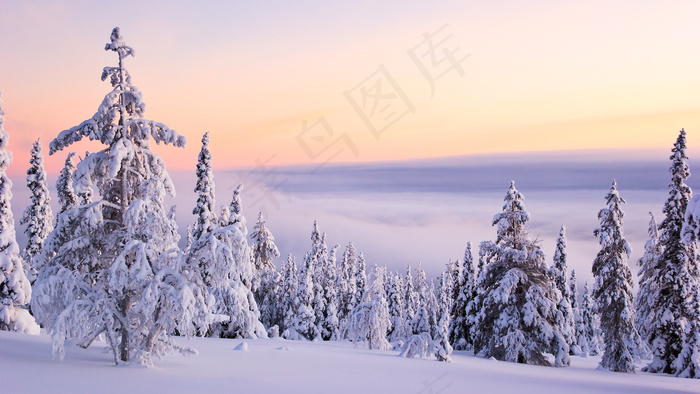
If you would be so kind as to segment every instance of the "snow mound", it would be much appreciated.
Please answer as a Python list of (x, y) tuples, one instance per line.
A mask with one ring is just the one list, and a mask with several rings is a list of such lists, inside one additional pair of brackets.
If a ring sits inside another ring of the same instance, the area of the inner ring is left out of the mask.
[(15, 316), (14, 327), (15, 331), (26, 334), (33, 335), (40, 335), (40, 326), (36, 322), (34, 318), (26, 309), (15, 307)]
[(241, 351), (248, 351), (248, 346), (247, 342), (242, 342), (234, 348), (234, 350)]
[(276, 348), (276, 350), (289, 351), (293, 350), (292, 349), (292, 348), (286, 346), (283, 346)]

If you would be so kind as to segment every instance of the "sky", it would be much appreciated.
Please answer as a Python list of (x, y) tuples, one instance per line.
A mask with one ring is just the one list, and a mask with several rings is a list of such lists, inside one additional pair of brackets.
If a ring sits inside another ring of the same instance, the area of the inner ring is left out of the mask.
[[(388, 264), (392, 269), (421, 261), (435, 273), (450, 259), (460, 257), (468, 240), (475, 245), (495, 235), (489, 219), (499, 211), (510, 180), (515, 179), (533, 211), (532, 230), (550, 255), (561, 223), (571, 230), (572, 264), (587, 271), (597, 248), (592, 232), (612, 177), (617, 177), (622, 196), (629, 195), (628, 232), (633, 239), (633, 261), (642, 253), (649, 210), (660, 216), (665, 193), (668, 152), (680, 129), (686, 128), (690, 158), (700, 157), (700, 25), (698, 0), (657, 0), (568, 2), (544, 0), (448, 1), (166, 1), (0, 1), (0, 89), (14, 162), (7, 171), (15, 182), (13, 208), (18, 216), (29, 199), (22, 185), (32, 142), (40, 138), (45, 150), (56, 135), (92, 116), (111, 87), (100, 79), (103, 67), (116, 65), (116, 55), (103, 49), (116, 25), (136, 54), (124, 63), (145, 98), (147, 118), (167, 124), (189, 140), (186, 148), (153, 146), (163, 157), (177, 188), (178, 219), (183, 233), (195, 200), (193, 175), (202, 134), (209, 131), (217, 184), (217, 204), (227, 204), (238, 181), (248, 184), (244, 200), (250, 227), (258, 210), (263, 210), (283, 254), (292, 252), (301, 260), (315, 218), (331, 242), (345, 245), (349, 240), (366, 253), (369, 263)], [(365, 179), (365, 169), (399, 161), (395, 178), (376, 178), (376, 183), (343, 185), (343, 180)], [(62, 165), (67, 151), (45, 158), (52, 182)], [(69, 149), (79, 153), (101, 149), (97, 143), (79, 142)], [(317, 177), (286, 171), (288, 164), (311, 170)], [(359, 166), (344, 173), (342, 163)], [(266, 207), (261, 206), (258, 197), (268, 198)], [(457, 187), (461, 171), (468, 175)]]
[[(147, 105), (146, 117), (165, 123), (189, 139), (184, 151), (170, 147), (159, 149), (170, 169), (193, 169), (202, 133), (210, 131), (216, 168), (252, 167), (262, 162), (278, 165), (335, 162), (369, 162), (497, 152), (617, 148), (649, 148), (667, 146), (682, 126), (689, 132), (689, 145), (700, 126), (700, 26), (698, 1), (505, 1), (294, 1), (233, 2), (229, 1), (121, 1), (118, 6), (102, 1), (39, 1), (23, 2), (0, 0), (0, 90), (16, 162), (9, 173), (24, 173), (32, 140), (40, 138), (46, 146), (59, 132), (90, 118), (111, 86), (99, 79), (103, 67), (115, 65), (117, 55), (103, 50), (112, 28), (119, 25), (128, 45), (134, 47), (136, 55), (125, 62)], [(55, 174), (64, 160), (60, 153), (46, 162)], [(89, 144), (79, 144), (75, 150), (92, 149)]]

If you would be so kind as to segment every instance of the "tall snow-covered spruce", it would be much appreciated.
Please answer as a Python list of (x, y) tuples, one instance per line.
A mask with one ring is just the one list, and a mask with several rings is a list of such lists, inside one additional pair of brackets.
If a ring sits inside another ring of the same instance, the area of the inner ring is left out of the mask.
[(186, 264), (192, 271), (191, 277), (209, 293), (208, 308), (217, 318), (208, 331), (208, 335), (224, 337), (242, 337), (247, 338), (268, 337), (261, 320), (256, 301), (250, 287), (253, 276), (253, 272), (250, 248), (247, 243), (245, 221), (241, 211), (240, 193), (242, 189), (242, 184), (234, 190), (231, 208), (225, 208), (220, 218), (213, 213), (214, 203), (214, 184), (208, 133), (203, 136), (197, 167), (197, 183), (194, 190), (198, 194), (197, 204), (193, 210), (197, 218), (192, 235), (192, 244), (187, 248)]
[(601, 318), (601, 328), (604, 339), (604, 351), (600, 366), (615, 372), (634, 372), (634, 362), (638, 357), (638, 351), (639, 335), (634, 324), (634, 308), (632, 276), (626, 261), (631, 253), (631, 249), (623, 233), (623, 212), (620, 205), (626, 202), (619, 195), (616, 182), (613, 181), (611, 188), (606, 196), (607, 208), (601, 209), (598, 215), (600, 222), (600, 227), (594, 230), (594, 235), (598, 237), (601, 248), (594, 261), (592, 269), (595, 280), (593, 295), (595, 302), (595, 308)]
[(561, 367), (569, 364), (569, 348), (563, 333), (562, 315), (557, 306), (562, 296), (547, 272), (544, 255), (538, 242), (530, 238), (526, 226), (530, 217), (523, 204), (523, 195), (515, 189), (515, 184), (511, 182), (502, 212), (494, 216), (493, 225), (497, 226), (497, 240), (482, 243), (484, 267), (477, 284), (478, 294), (468, 307), (477, 313), (471, 315), (474, 353), (506, 361), (542, 365), (551, 365), (544, 353), (555, 354), (555, 366)]
[(681, 351), (673, 363), (672, 367), (675, 371), (676, 376), (688, 378), (700, 378), (700, 268), (698, 264), (700, 257), (698, 253), (698, 242), (700, 238), (700, 196), (696, 195), (689, 202), (684, 217), (684, 223), (681, 234), (688, 253), (688, 260), (680, 274), (685, 285), (680, 291), (683, 302), (682, 308), (688, 314), (683, 335)]
[(556, 244), (556, 248), (553, 259), (553, 263), (549, 270), (556, 286), (562, 295), (558, 307), (562, 315), (562, 325), (563, 329), (562, 332), (570, 348), (570, 354), (576, 354), (581, 352), (576, 344), (575, 329), (575, 321), (573, 309), (571, 305), (571, 300), (570, 289), (567, 283), (567, 268), (566, 237), (566, 230), (564, 225), (561, 225), (560, 232)]
[(296, 338), (297, 335), (295, 325), (298, 300), (296, 296), (298, 289), (299, 282), (296, 263), (294, 257), (290, 253), (282, 267), (283, 281), (280, 298), (280, 307), (282, 310), (282, 325), (280, 329), (284, 338)]
[(279, 251), (274, 242), (274, 237), (270, 231), (266, 226), (262, 212), (260, 212), (256, 223), (250, 235), (252, 242), (252, 263), (255, 270), (255, 278), (253, 282), (253, 289), (261, 314), (261, 320), (264, 326), (268, 328), (277, 325), (279, 330), (283, 313), (278, 304), (280, 286), (282, 278), (279, 272), (276, 271), (273, 259), (280, 257)]
[(464, 260), (457, 278), (457, 282), (454, 286), (453, 293), (454, 302), (452, 306), (450, 321), (450, 343), (458, 350), (471, 349), (472, 345), (471, 326), (471, 320), (468, 315), (468, 306), (476, 295), (476, 282), (471, 245), (469, 241), (465, 251)]
[(174, 188), (161, 158), (150, 150), (150, 141), (184, 148), (185, 138), (161, 123), (142, 118), (145, 107), (141, 93), (131, 82), (131, 77), (123, 65), (124, 59), (135, 54), (125, 43), (119, 29), (115, 28), (105, 49), (118, 54), (119, 67), (105, 67), (101, 78), (110, 80), (113, 90), (107, 94), (93, 117), (61, 133), (50, 144), (51, 155), (85, 138), (101, 142), (107, 147), (98, 152), (87, 154), (76, 168), (74, 186), (80, 200), (79, 206), (62, 212), (55, 228), (45, 243), (44, 253), (48, 260), (40, 272), (34, 290), (32, 309), (36, 317), (52, 335), (55, 355), (63, 356), (64, 341), (71, 339), (80, 346), (87, 347), (103, 333), (117, 363), (137, 361), (149, 363), (153, 357), (176, 349), (186, 353), (192, 352), (177, 345), (169, 335), (176, 330), (182, 335), (190, 335), (208, 326), (209, 320), (203, 291), (189, 280), (188, 275), (192, 271), (184, 262), (177, 244), (179, 239), (173, 209), (166, 210), (164, 199), (166, 194), (174, 195)]
[(404, 285), (403, 278), (396, 272), (390, 275), (390, 284), (389, 291), (387, 295), (387, 300), (391, 317), (390, 340), (392, 343), (410, 337), (412, 330), (406, 320), (404, 306)]
[(653, 277), (654, 273), (654, 268), (661, 254), (662, 248), (659, 242), (658, 225), (652, 212), (649, 212), (650, 218), (648, 233), (649, 237), (644, 246), (644, 254), (638, 261), (639, 269), (638, 273), (639, 279), (639, 288), (635, 302), (636, 315), (635, 316), (635, 324), (642, 338), (647, 338), (648, 334), (647, 324), (653, 322), (649, 319), (654, 305), (650, 303), (654, 298), (656, 282)]
[(347, 319), (356, 305), (355, 294), (357, 290), (356, 278), (353, 273), (357, 260), (355, 247), (351, 241), (347, 246), (345, 250), (337, 272), (337, 286), (338, 310), (339, 326), (342, 327), (346, 324)]
[(690, 188), (685, 182), (690, 175), (686, 153), (686, 133), (682, 128), (672, 150), (670, 172), (669, 196), (663, 208), (664, 218), (658, 228), (659, 238), (656, 252), (660, 252), (653, 262), (646, 263), (643, 268), (640, 289), (640, 296), (645, 302), (640, 306), (642, 315), (639, 322), (646, 341), (651, 349), (653, 360), (644, 370), (651, 372), (658, 372), (676, 374), (680, 372), (675, 367), (675, 362), (682, 350), (686, 322), (690, 321), (695, 313), (687, 308), (686, 298), (693, 286), (691, 274), (695, 260), (682, 238), (682, 232), (684, 217), (692, 192)]
[(425, 272), (422, 268), (422, 265), (419, 261), (416, 271), (416, 276), (414, 280), (414, 286), (415, 292), (418, 298), (416, 313), (412, 322), (413, 334), (420, 334), (425, 332), (431, 335), (429, 295), (429, 289)]
[(211, 162), (212, 158), (209, 148), (209, 134), (207, 131), (202, 138), (202, 146), (198, 158), (196, 169), (197, 182), (194, 191), (197, 195), (197, 201), (192, 213), (197, 217), (192, 233), (192, 238), (196, 240), (200, 238), (204, 233), (211, 232), (215, 227), (217, 223), (217, 216), (215, 212), (215, 191), (212, 166)]
[(314, 256), (307, 252), (304, 258), (303, 264), (299, 271), (298, 284), (295, 303), (296, 309), (293, 330), (290, 330), (290, 336), (286, 339), (305, 339), (312, 340), (316, 339), (319, 333), (318, 328), (315, 324), (315, 314), (312, 305), (314, 299), (313, 284), (313, 274), (316, 261)]
[(581, 304), (579, 309), (580, 321), (579, 326), (577, 326), (577, 342), (581, 348), (581, 356), (595, 355), (599, 355), (602, 339), (600, 329), (600, 320), (598, 315), (595, 311), (595, 303), (589, 291), (588, 282), (585, 282), (584, 287)]
[(16, 238), (13, 216), (10, 203), (12, 196), (11, 188), (12, 183), (5, 173), (12, 160), (12, 153), (6, 149), (9, 141), (9, 135), (4, 128), (4, 117), (5, 113), (2, 107), (2, 100), (0, 96), (0, 330), (13, 331), (26, 331), (24, 321), (31, 319), (27, 311), (21, 307), (29, 303), (32, 292), (32, 289), (24, 271), (23, 264)]
[(324, 340), (335, 340), (339, 339), (340, 333), (340, 322), (338, 316), (339, 303), (338, 298), (338, 293), (335, 285), (337, 282), (337, 265), (336, 256), (339, 245), (334, 245), (331, 249), (326, 260), (326, 264), (324, 268), (324, 272), (322, 285), (325, 309), (323, 315), (323, 321), (319, 322), (321, 334)]
[(30, 282), (35, 282), (40, 262), (40, 258), (36, 258), (41, 254), (45, 240), (53, 229), (53, 214), (50, 205), (50, 199), (46, 173), (41, 145), (39, 139), (33, 143), (30, 161), (31, 166), (27, 172), (27, 185), (31, 193), (31, 204), (26, 208), (20, 221), (22, 225), (26, 224), (25, 233), (27, 237), (27, 244), (22, 252), (22, 256), (25, 266), (25, 271)]

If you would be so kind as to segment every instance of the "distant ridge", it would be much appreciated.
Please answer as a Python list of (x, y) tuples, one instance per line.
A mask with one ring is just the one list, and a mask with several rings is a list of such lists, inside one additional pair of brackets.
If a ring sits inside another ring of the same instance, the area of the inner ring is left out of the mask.
[[(469, 155), (449, 157), (366, 163), (330, 163), (322, 165), (298, 165), (273, 168), (276, 181), (266, 185), (274, 189), (280, 187), (280, 180), (284, 180), (284, 187), (287, 192), (323, 194), (376, 192), (381, 193), (421, 192), (460, 193), (487, 192), (506, 189), (512, 179), (523, 190), (555, 191), (574, 190), (607, 190), (612, 179), (616, 179), (621, 190), (655, 190), (666, 189), (668, 182), (669, 152), (663, 149), (647, 149), (643, 150), (590, 150), (526, 152)], [(690, 160), (689, 164), (692, 174), (694, 167), (700, 169), (700, 160)], [(250, 170), (220, 171), (221, 176)], [(700, 185), (691, 175), (690, 186)]]

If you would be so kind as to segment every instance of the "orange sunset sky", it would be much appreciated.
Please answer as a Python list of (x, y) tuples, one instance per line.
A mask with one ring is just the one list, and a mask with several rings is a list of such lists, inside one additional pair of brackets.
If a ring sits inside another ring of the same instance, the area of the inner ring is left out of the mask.
[[(576, 1), (247, 1), (119, 1), (0, 1), (0, 88), (14, 162), (9, 171), (14, 177), (26, 172), (31, 142), (40, 137), (45, 149), (56, 134), (92, 116), (111, 85), (99, 80), (103, 67), (116, 65), (116, 54), (102, 50), (113, 27), (118, 26), (137, 55), (124, 63), (147, 103), (146, 117), (166, 124), (188, 138), (187, 149), (158, 148), (169, 169), (194, 169), (202, 133), (210, 131), (214, 164), (218, 168), (247, 167), (262, 162), (272, 165), (391, 160), (496, 152), (586, 149), (670, 148), (680, 128), (686, 128), (690, 150), (700, 147), (700, 0)], [(66, 156), (64, 152), (46, 160), (49, 170), (56, 174)], [(82, 143), (72, 146), (76, 152), (100, 149), (94, 144)]]

